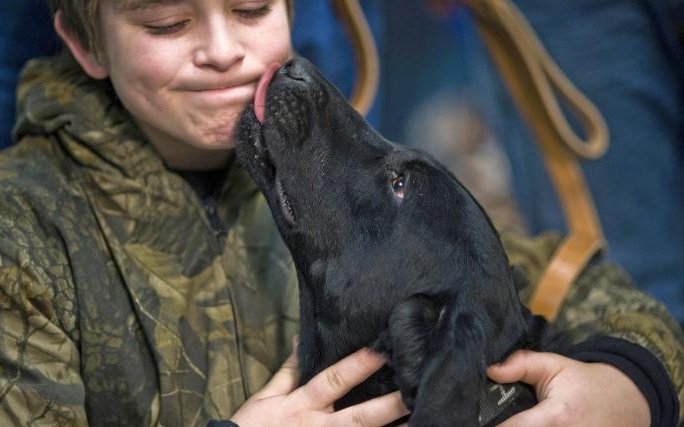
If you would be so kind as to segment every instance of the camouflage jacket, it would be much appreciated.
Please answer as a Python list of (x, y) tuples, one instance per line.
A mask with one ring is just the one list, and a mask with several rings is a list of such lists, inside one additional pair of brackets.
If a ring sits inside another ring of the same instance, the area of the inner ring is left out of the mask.
[[(65, 57), (33, 61), (26, 68), (18, 91), (20, 118), (14, 131), (21, 142), (0, 155), (0, 384), (0, 425), (149, 425), (182, 426), (202, 425), (210, 418), (228, 418), (247, 397), (265, 383), (290, 350), (290, 338), (296, 331), (298, 318), (296, 276), (264, 202), (243, 170), (234, 165), (225, 175), (217, 212), (228, 233), (216, 236), (199, 199), (183, 178), (168, 170), (114, 98), (108, 83), (89, 80)], [(578, 341), (597, 333), (619, 336), (647, 347), (663, 362), (683, 398), (684, 337), (660, 305), (636, 291), (617, 268), (603, 263), (588, 270), (573, 288), (557, 323)], [(557, 235), (530, 239), (503, 235), (512, 262), (520, 264), (534, 283), (558, 243)]]
[(290, 351), (291, 336), (296, 332), (298, 315), (296, 280), (288, 253), (280, 240), (264, 201), (243, 169), (231, 167), (222, 186), (217, 213), (228, 232), (216, 237), (200, 200), (181, 177), (167, 170), (151, 145), (147, 144), (111, 95), (109, 84), (90, 81), (65, 59), (33, 62), (24, 72), (19, 90), (21, 114), (16, 130), (21, 142), (0, 157), (0, 425), (70, 425), (185, 426), (202, 425), (210, 418), (228, 418), (249, 395), (261, 387)]

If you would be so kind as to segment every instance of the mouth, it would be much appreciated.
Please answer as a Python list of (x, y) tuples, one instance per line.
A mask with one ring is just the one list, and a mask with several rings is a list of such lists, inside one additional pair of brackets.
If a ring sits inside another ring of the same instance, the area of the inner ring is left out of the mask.
[(281, 213), (289, 225), (295, 225), (296, 221), (296, 217), (289, 196), (284, 187), (281, 180), (276, 175), (275, 184), (276, 195)]
[(253, 115), (251, 119), (243, 117), (240, 126), (240, 137), (237, 146), (239, 156), (260, 189), (266, 197), (273, 212), (279, 211), (285, 224), (290, 227), (296, 224), (296, 217), (294, 208), (285, 186), (278, 173), (278, 169), (269, 150), (268, 144), (266, 143), (268, 131), (264, 124), (265, 120), (268, 88), (280, 66), (274, 63), (269, 66), (257, 84), (254, 100)]
[(255, 83), (236, 86), (217, 88), (211, 88), (196, 90), (186, 90), (187, 100), (195, 106), (208, 105), (217, 108), (222, 108), (228, 106), (238, 106), (248, 104), (251, 100), (255, 91)]

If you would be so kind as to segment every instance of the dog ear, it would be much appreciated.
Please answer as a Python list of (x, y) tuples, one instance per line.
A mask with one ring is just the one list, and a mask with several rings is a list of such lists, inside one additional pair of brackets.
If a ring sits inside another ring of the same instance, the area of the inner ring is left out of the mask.
[(482, 319), (478, 319), (477, 313), (465, 307), (447, 307), (429, 344), (415, 403), (415, 409), (411, 416), (410, 422), (412, 426), (478, 426), (479, 398), (485, 379), (485, 333)]
[(394, 370), (396, 384), (400, 389), (403, 401), (410, 410), (414, 409), (415, 398), (417, 393), (430, 336), (432, 335), (438, 322), (441, 307), (435, 304), (434, 300), (423, 295), (414, 295), (395, 306), (389, 316), (387, 329), (381, 333), (379, 339), (370, 347), (375, 351), (386, 354), (388, 358), (388, 365)]

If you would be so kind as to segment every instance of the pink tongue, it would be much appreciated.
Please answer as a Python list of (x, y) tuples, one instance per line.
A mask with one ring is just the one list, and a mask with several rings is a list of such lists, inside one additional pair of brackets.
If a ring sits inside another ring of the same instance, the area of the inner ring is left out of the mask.
[(260, 123), (263, 123), (265, 118), (266, 96), (267, 88), (275, 73), (279, 69), (281, 65), (277, 63), (270, 64), (258, 83), (256, 90), (254, 104), (254, 109), (256, 116)]

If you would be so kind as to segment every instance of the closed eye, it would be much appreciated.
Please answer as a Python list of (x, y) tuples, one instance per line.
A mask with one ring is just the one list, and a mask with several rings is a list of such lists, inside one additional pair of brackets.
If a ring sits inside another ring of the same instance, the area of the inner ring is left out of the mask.
[(144, 25), (148, 33), (155, 35), (168, 35), (173, 34), (182, 30), (189, 24), (189, 20), (185, 19), (177, 22), (172, 23), (168, 25)]
[(271, 5), (265, 5), (257, 8), (253, 8), (237, 9), (236, 8), (235, 13), (242, 18), (248, 20), (255, 20), (264, 16), (268, 15), (272, 10)]

